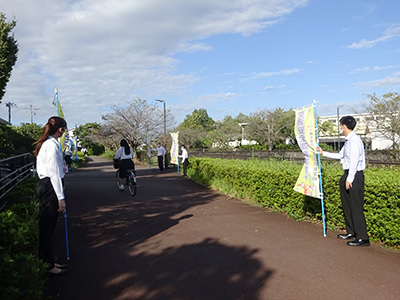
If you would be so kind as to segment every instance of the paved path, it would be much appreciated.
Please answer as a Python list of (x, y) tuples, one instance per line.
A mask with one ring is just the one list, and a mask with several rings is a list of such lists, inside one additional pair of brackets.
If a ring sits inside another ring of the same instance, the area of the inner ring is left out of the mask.
[[(388, 250), (378, 245), (361, 248), (353, 248), (336, 239), (337, 232), (328, 231), (327, 238), (323, 237), (321, 225), (295, 221), (282, 214), (270, 212), (266, 209), (251, 206), (208, 189), (178, 175), (174, 169), (161, 174), (154, 168), (150, 174), (146, 166), (137, 166), (138, 182), (138, 194), (132, 198), (127, 191), (119, 192), (114, 181), (115, 173), (111, 162), (99, 157), (90, 157), (87, 166), (66, 176), (70, 253), (70, 271), (67, 275), (50, 278), (47, 290), (50, 299), (84, 300), (88, 299), (101, 300), (201, 300), (228, 300), (247, 299), (251, 300), (286, 299), (400, 299), (400, 253)], [(61, 219), (55, 235), (55, 252), (60, 256), (60, 262), (65, 262), (64, 226)]]

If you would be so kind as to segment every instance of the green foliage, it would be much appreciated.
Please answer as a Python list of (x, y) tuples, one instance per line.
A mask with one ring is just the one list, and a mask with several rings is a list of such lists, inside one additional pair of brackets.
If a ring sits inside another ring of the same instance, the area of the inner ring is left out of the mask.
[(35, 140), (31, 135), (25, 132), (21, 129), (15, 126), (11, 126), (0, 124), (0, 150), (4, 152), (11, 149), (15, 152), (32, 152), (33, 148), (32, 144)]
[[(190, 163), (188, 172), (189, 176), (200, 183), (210, 186), (226, 194), (252, 202), (275, 211), (283, 212), (298, 220), (306, 219), (320, 222), (322, 218), (321, 203), (319, 199), (307, 197), (293, 190), (294, 183), (296, 182), (302, 166), (293, 162), (272, 160), (253, 160), (247, 161), (190, 157)], [(380, 242), (388, 246), (400, 247), (400, 190), (399, 177), (400, 173), (398, 168), (372, 168), (365, 171), (365, 212), (369, 233), (371, 240)], [(324, 201), (327, 227), (331, 229), (345, 228), (338, 183), (343, 172), (339, 163), (323, 162), (322, 166)]]
[(38, 300), (42, 299), (44, 286), (46, 281), (46, 267), (44, 263), (38, 260), (37, 256), (38, 242), (38, 201), (33, 201), (12, 205), (10, 209), (0, 213), (0, 278), (0, 289), (2, 299), (14, 300), (15, 299), (27, 299)]
[(100, 155), (105, 152), (105, 147), (101, 144), (93, 141), (91, 137), (92, 132), (101, 128), (101, 125), (97, 123), (86, 123), (86, 124), (78, 126), (76, 129), (75, 133), (81, 143), (81, 145), (86, 147), (88, 151), (88, 155)]
[(17, 42), (14, 38), (12, 31), (16, 25), (16, 21), (7, 22), (6, 17), (4, 13), (0, 13), (0, 76), (0, 103), (6, 91), (6, 86), (11, 76), (11, 72), (16, 61), (17, 60), (18, 46)]

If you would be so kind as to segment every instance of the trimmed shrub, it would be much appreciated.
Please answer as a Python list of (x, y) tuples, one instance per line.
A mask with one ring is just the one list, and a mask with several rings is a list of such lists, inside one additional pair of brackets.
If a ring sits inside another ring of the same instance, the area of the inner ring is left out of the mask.
[[(244, 199), (275, 211), (284, 212), (289, 216), (299, 220), (307, 219), (318, 222), (322, 221), (321, 203), (319, 199), (309, 197), (294, 191), (293, 187), (296, 182), (302, 166), (293, 162), (273, 160), (233, 160), (190, 157), (188, 175), (196, 181), (234, 197)], [(365, 214), (370, 237), (372, 241), (377, 241), (389, 247), (400, 247), (400, 182), (399, 177), (400, 173), (398, 168), (366, 168), (365, 173)], [(338, 182), (343, 172), (339, 163), (328, 161), (322, 161), (324, 204), (327, 227), (334, 230), (345, 227)]]

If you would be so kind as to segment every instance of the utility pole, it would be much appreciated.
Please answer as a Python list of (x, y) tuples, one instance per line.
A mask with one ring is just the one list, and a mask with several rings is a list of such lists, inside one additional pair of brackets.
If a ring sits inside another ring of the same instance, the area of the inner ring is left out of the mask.
[(16, 107), (16, 104), (14, 103), (8, 102), (7, 104), (6, 102), (6, 106), (8, 107), (9, 116), (8, 121), (11, 125), (11, 107), (14, 106)]
[(164, 113), (163, 112), (164, 120), (164, 149), (166, 150), (165, 159), (165, 167), (167, 170), (168, 166), (168, 155), (166, 147), (166, 102), (165, 100), (157, 99), (155, 101), (163, 103)]
[(33, 106), (32, 105), (28, 105), (30, 106), (25, 108), (25, 109), (29, 109), (30, 111), (30, 123), (33, 124), (33, 115), (36, 115), (36, 112), (34, 112), (40, 109), (38, 108), (33, 108)]

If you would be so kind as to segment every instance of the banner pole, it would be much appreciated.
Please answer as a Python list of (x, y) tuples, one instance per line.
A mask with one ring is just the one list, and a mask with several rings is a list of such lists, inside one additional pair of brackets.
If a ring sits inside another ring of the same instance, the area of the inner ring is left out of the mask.
[[(323, 190), (322, 179), (321, 164), (320, 155), (321, 154), (317, 153), (318, 157), (318, 163), (319, 171), (318, 175), (319, 175), (320, 186), (321, 206), (322, 215), (323, 227), (323, 232), (325, 238), (326, 236), (326, 226), (325, 221), (324, 202)], [(316, 106), (316, 102), (315, 100), (313, 101), (314, 111), (315, 124), (316, 134), (317, 145), (319, 148), (319, 143), (318, 126), (317, 117)]]

